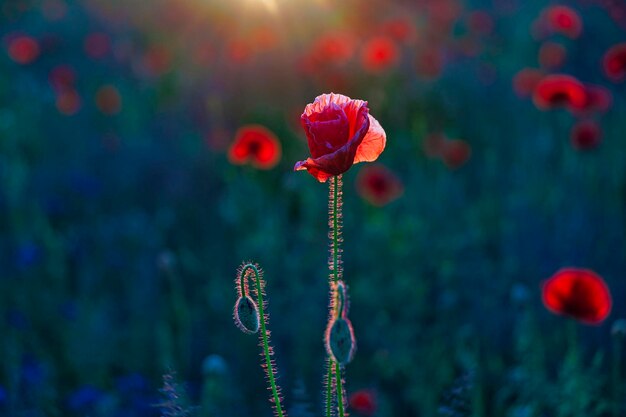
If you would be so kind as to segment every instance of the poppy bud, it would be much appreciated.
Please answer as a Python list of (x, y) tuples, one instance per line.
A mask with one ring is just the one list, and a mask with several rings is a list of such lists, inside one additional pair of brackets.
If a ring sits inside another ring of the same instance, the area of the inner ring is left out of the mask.
[(248, 334), (253, 334), (258, 332), (260, 324), (260, 320), (258, 308), (255, 302), (250, 297), (246, 295), (247, 296), (239, 297), (235, 305), (234, 312), (234, 317), (235, 323), (240, 330)]
[(325, 343), (327, 352), (333, 359), (335, 361), (341, 365), (345, 365), (351, 361), (354, 355), (356, 348), (356, 343), (353, 328), (350, 321), (346, 318), (336, 318), (330, 322), (325, 335)]

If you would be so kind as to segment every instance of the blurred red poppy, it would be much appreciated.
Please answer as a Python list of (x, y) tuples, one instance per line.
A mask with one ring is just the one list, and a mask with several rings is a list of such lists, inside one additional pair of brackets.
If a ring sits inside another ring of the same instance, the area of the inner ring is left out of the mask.
[(325, 34), (319, 37), (311, 46), (304, 61), (310, 61), (314, 68), (320, 65), (326, 66), (331, 65), (344, 65), (353, 57), (355, 50), (355, 39), (351, 34), (344, 32), (334, 32)]
[(611, 91), (604, 87), (597, 85), (587, 84), (585, 85), (587, 96), (587, 101), (585, 106), (580, 112), (581, 115), (597, 112), (603, 113), (607, 111), (611, 108), (613, 100)]
[(478, 10), (470, 13), (467, 17), (467, 23), (468, 29), (474, 34), (483, 35), (488, 35), (493, 31), (494, 27), (494, 21), (491, 15), (487, 12)]
[(382, 32), (395, 40), (407, 44), (413, 42), (416, 37), (416, 29), (414, 23), (410, 19), (402, 17), (396, 17), (388, 20), (382, 24)]
[(53, 89), (57, 92), (73, 88), (76, 78), (76, 74), (74, 70), (71, 66), (67, 65), (58, 65), (51, 70), (48, 78), (49, 82)]
[(572, 76), (560, 74), (549, 75), (540, 80), (534, 91), (533, 100), (536, 106), (542, 110), (547, 110), (559, 107), (565, 107), (572, 111), (583, 109), (587, 102), (587, 95), (585, 87), (582, 83)]
[(593, 120), (584, 120), (576, 123), (572, 129), (570, 139), (572, 145), (575, 149), (582, 150), (589, 150), (597, 147), (600, 143), (602, 139), (602, 131), (600, 126)]
[(360, 414), (367, 416), (373, 416), (377, 410), (377, 402), (375, 393), (371, 390), (362, 390), (356, 391), (350, 395), (349, 400), (349, 405), (351, 409)]
[(29, 36), (19, 36), (10, 40), (8, 47), (8, 53), (10, 58), (16, 63), (24, 65), (31, 63), (37, 59), (40, 53), (40, 47), (38, 42), (33, 38)]
[(542, 19), (548, 30), (553, 33), (558, 33), (573, 39), (575, 39), (579, 37), (582, 31), (582, 21), (578, 13), (573, 9), (567, 6), (559, 5), (549, 7), (542, 12)]
[(71, 89), (67, 89), (60, 92), (59, 93), (56, 98), (56, 106), (59, 112), (62, 114), (69, 116), (76, 114), (80, 109), (82, 102), (81, 98), (75, 90)]
[(537, 85), (546, 74), (541, 70), (532, 68), (524, 68), (516, 73), (513, 79), (513, 88), (516, 94), (520, 97), (528, 97), (532, 95)]
[(607, 77), (614, 82), (619, 82), (626, 79), (626, 42), (624, 43), (618, 44), (610, 48), (604, 55), (603, 62), (604, 71)]
[(433, 46), (429, 46), (418, 52), (416, 58), (416, 69), (419, 76), (426, 79), (432, 80), (437, 78), (440, 76), (444, 66), (444, 51), (439, 47)]
[(99, 88), (96, 93), (95, 102), (98, 109), (104, 114), (108, 115), (112, 115), (120, 112), (122, 105), (122, 101), (121, 96), (118, 90), (115, 86), (111, 85), (104, 85)]
[(466, 163), (471, 158), (471, 148), (469, 144), (462, 140), (456, 139), (454, 140), (447, 140), (445, 141), (441, 150), (441, 158), (446, 166), (451, 169), (457, 169)]
[(271, 131), (264, 127), (259, 125), (248, 125), (240, 128), (236, 133), (235, 139), (229, 149), (228, 156), (231, 163), (239, 165), (249, 163), (255, 167), (261, 169), (271, 169), (279, 162), (282, 152), (279, 140)]
[(380, 73), (392, 67), (398, 63), (400, 56), (400, 51), (395, 42), (390, 38), (386, 36), (378, 36), (373, 38), (372, 38), (363, 45), (361, 60), (363, 68), (367, 71), (373, 73)]
[(588, 269), (566, 268), (560, 270), (554, 275), (543, 283), (542, 292), (543, 303), (547, 309), (556, 314), (568, 316), (587, 324), (599, 324), (607, 318), (611, 310), (612, 301), (610, 291), (603, 279), (594, 272)]
[(403, 192), (403, 185), (399, 178), (385, 166), (378, 164), (366, 166), (361, 169), (358, 175), (356, 182), (357, 191), (361, 197), (376, 206), (383, 206), (387, 204), (401, 196)]
[(109, 52), (110, 48), (110, 40), (108, 35), (104, 33), (95, 32), (90, 34), (85, 38), (84, 43), (84, 49), (86, 54), (91, 58), (96, 59), (103, 58)]
[(366, 102), (362, 100), (355, 100), (340, 94), (329, 93), (318, 96), (313, 103), (307, 105), (301, 117), (301, 124), (305, 131), (312, 158), (308, 158), (295, 164), (294, 170), (306, 170), (320, 182), (324, 182), (329, 178), (346, 172), (354, 163), (375, 161), (383, 151), (386, 143), (386, 134), (376, 119), (371, 116)]
[(567, 50), (562, 44), (554, 42), (549, 41), (544, 43), (540, 48), (538, 55), (538, 60), (541, 66), (548, 69), (556, 69), (560, 67), (564, 64), (567, 54)]
[(433, 158), (441, 156), (442, 152), (447, 140), (445, 136), (441, 133), (431, 133), (424, 138), (422, 142), (422, 148), (424, 152), (429, 158)]

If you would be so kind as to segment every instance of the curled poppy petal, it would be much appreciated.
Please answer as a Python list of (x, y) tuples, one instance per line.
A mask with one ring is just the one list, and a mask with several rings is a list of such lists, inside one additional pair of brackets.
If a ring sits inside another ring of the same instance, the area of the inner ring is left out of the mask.
[(594, 272), (588, 269), (566, 268), (560, 270), (543, 284), (542, 291), (543, 302), (547, 309), (556, 314), (568, 316), (586, 324), (599, 324), (607, 318), (611, 310), (612, 303), (610, 291), (602, 278)]
[(380, 125), (369, 113), (367, 102), (360, 100), (354, 100), (340, 94), (329, 93), (318, 96), (313, 103), (307, 105), (301, 117), (301, 124), (306, 134), (311, 157), (296, 163), (293, 170), (306, 170), (321, 182), (325, 182), (329, 177), (339, 175), (346, 171), (355, 163), (375, 160), (385, 148), (386, 136), (384, 131)]

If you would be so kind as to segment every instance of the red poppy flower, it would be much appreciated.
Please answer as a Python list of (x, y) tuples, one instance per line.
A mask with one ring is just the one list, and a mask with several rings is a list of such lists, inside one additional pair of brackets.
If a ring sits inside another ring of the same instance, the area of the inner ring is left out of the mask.
[(82, 103), (81, 98), (75, 90), (71, 89), (66, 90), (62, 91), (57, 95), (56, 102), (56, 106), (58, 111), (63, 114), (69, 116), (76, 114), (80, 109)]
[(585, 87), (582, 83), (572, 76), (559, 74), (545, 76), (537, 85), (534, 91), (533, 99), (536, 106), (542, 110), (546, 110), (558, 107), (565, 107), (573, 111), (583, 109), (587, 102), (587, 95)]
[(122, 101), (121, 96), (118, 90), (115, 86), (111, 85), (104, 85), (98, 89), (95, 99), (96, 105), (99, 110), (104, 114), (108, 115), (112, 115), (118, 113), (121, 109), (122, 105)]
[(371, 390), (360, 390), (351, 394), (349, 398), (349, 405), (351, 409), (361, 414), (366, 416), (370, 416), (374, 415), (377, 410), (377, 404), (376, 397), (375, 393)]
[(440, 76), (444, 66), (444, 53), (442, 49), (434, 46), (430, 46), (417, 53), (416, 64), (417, 73), (423, 78), (434, 80)]
[(312, 65), (344, 65), (351, 59), (355, 51), (355, 40), (351, 34), (344, 32), (337, 32), (325, 34), (318, 38), (312, 45), (307, 56), (306, 60), (311, 61)]
[(383, 165), (372, 165), (363, 167), (360, 171), (356, 181), (357, 191), (360, 196), (372, 204), (378, 206), (383, 206), (398, 198), (403, 192), (403, 185), (396, 175)]
[(443, 134), (439, 133), (433, 133), (426, 136), (422, 142), (422, 147), (424, 152), (429, 158), (433, 158), (441, 156), (442, 152), (447, 140)]
[(361, 100), (355, 100), (340, 94), (329, 93), (318, 96), (313, 103), (307, 105), (301, 117), (301, 124), (305, 131), (312, 158), (308, 158), (295, 164), (294, 170), (306, 170), (320, 182), (324, 182), (329, 178), (346, 172), (354, 163), (375, 161), (383, 151), (386, 143), (386, 134), (376, 119), (371, 116), (366, 102)]
[(277, 138), (271, 131), (264, 127), (259, 125), (248, 125), (241, 128), (236, 132), (235, 139), (230, 148), (228, 154), (229, 160), (234, 164), (239, 165), (249, 163), (260, 169), (269, 169), (275, 166), (281, 158), (281, 148), (280, 143)]
[(570, 38), (575, 39), (579, 37), (582, 31), (582, 21), (578, 13), (573, 9), (566, 6), (558, 5), (547, 8), (543, 11), (542, 16), (544, 23), (551, 32), (555, 33), (559, 33)]
[(11, 40), (8, 46), (8, 54), (12, 60), (19, 64), (25, 65), (34, 61), (40, 55), (40, 47), (38, 42), (34, 38), (27, 36), (18, 36)]
[(603, 61), (604, 72), (611, 81), (618, 82), (623, 81), (626, 77), (626, 43), (622, 43), (614, 46), (609, 49), (604, 56)]
[(494, 27), (494, 21), (492, 17), (487, 11), (474, 11), (469, 14), (467, 18), (467, 24), (468, 28), (472, 33), (482, 35), (488, 35), (493, 31)]
[(76, 78), (76, 74), (74, 70), (71, 66), (67, 65), (58, 65), (51, 70), (48, 78), (50, 84), (54, 90), (58, 92), (69, 89), (73, 88)]
[(602, 139), (602, 131), (599, 125), (595, 121), (589, 120), (584, 120), (575, 124), (571, 132), (570, 140), (574, 148), (580, 150), (587, 150), (595, 148), (599, 145)]
[(586, 84), (585, 86), (587, 94), (587, 101), (585, 107), (578, 113), (581, 115), (597, 112), (603, 113), (609, 110), (612, 105), (613, 100), (611, 91), (604, 87), (598, 85)]
[(599, 324), (607, 318), (611, 310), (612, 301), (609, 289), (603, 279), (591, 270), (571, 268), (566, 268), (559, 271), (543, 284), (542, 295), (543, 302), (547, 309), (556, 314), (569, 316), (583, 323), (590, 324)]
[(366, 71), (373, 73), (380, 73), (390, 68), (398, 63), (400, 55), (399, 49), (393, 40), (386, 36), (379, 36), (371, 39), (365, 43), (363, 47), (361, 59), (363, 67)]
[(110, 48), (110, 40), (108, 34), (95, 32), (90, 34), (85, 38), (84, 43), (84, 49), (86, 54), (90, 57), (94, 59), (102, 58), (109, 52)]
[(520, 97), (526, 97), (531, 96), (537, 85), (546, 74), (541, 70), (532, 68), (524, 68), (515, 75), (513, 79), (513, 88), (516, 94)]
[(441, 150), (441, 157), (444, 163), (448, 168), (455, 169), (459, 168), (467, 162), (471, 156), (471, 148), (469, 144), (462, 140), (446, 140)]
[(416, 29), (413, 23), (410, 19), (402, 17), (396, 17), (388, 20), (382, 24), (382, 32), (395, 40), (399, 42), (406, 43), (410, 43), (415, 40), (416, 34)]
[(566, 58), (567, 52), (566, 48), (562, 44), (554, 42), (545, 42), (541, 47), (539, 51), (538, 58), (540, 65), (545, 68), (551, 69), (555, 69), (561, 67), (564, 63)]

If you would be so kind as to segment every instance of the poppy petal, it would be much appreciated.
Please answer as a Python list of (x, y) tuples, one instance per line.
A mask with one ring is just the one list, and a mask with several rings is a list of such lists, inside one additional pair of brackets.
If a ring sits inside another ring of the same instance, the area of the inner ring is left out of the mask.
[(369, 129), (356, 151), (354, 163), (375, 161), (383, 151), (386, 145), (386, 134), (379, 122), (369, 114)]

